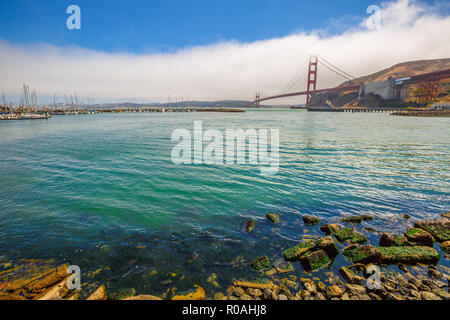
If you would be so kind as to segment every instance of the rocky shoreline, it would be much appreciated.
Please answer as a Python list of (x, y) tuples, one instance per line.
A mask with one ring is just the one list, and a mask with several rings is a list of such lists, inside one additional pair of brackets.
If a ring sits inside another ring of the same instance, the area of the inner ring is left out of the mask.
[(390, 115), (401, 116), (424, 117), (450, 117), (450, 110), (430, 110), (424, 111), (406, 110), (402, 110), (400, 111), (396, 111)]
[[(120, 295), (108, 294), (106, 286), (99, 284), (83, 284), (84, 290), (90, 292), (82, 298), (89, 300), (163, 300), (170, 296), (172, 300), (450, 300), (449, 287), (450, 269), (439, 263), (442, 254), (444, 259), (450, 259), (450, 212), (442, 214), (440, 219), (417, 222), (400, 235), (379, 232), (379, 246), (367, 244), (368, 239), (357, 230), (356, 225), (374, 218), (369, 215), (342, 217), (339, 224), (323, 224), (319, 227), (324, 236), (316, 240), (306, 239), (294, 246), (283, 251), (284, 263), (273, 263), (266, 255), (252, 260), (249, 267), (259, 272), (262, 280), (257, 282), (236, 281), (223, 292), (217, 292), (211, 297), (206, 295), (205, 290), (199, 286), (195, 286), (192, 291), (184, 295), (164, 294), (159, 296), (151, 295), (137, 295), (132, 291)], [(0, 300), (77, 300), (81, 298), (78, 290), (70, 290), (67, 283), (70, 276), (65, 265), (54, 267), (54, 260), (23, 260), (17, 265), (0, 261)], [(338, 273), (326, 272), (327, 280), (322, 280), (313, 276), (312, 272), (331, 266), (338, 255), (343, 256), (349, 264), (340, 268)], [(303, 216), (303, 222), (310, 227), (319, 225), (322, 220), (313, 216)], [(303, 266), (304, 272), (300, 278), (292, 274), (296, 262)], [(270, 223), (277, 224), (281, 221), (278, 215), (271, 213), (266, 216)], [(252, 232), (257, 226), (253, 219), (245, 224), (245, 232)], [(211, 283), (217, 283), (217, 276), (213, 274), (206, 280)], [(387, 266), (397, 266), (400, 272), (389, 270)], [(377, 267), (384, 269), (376, 274)], [(403, 219), (410, 219), (406, 214)]]

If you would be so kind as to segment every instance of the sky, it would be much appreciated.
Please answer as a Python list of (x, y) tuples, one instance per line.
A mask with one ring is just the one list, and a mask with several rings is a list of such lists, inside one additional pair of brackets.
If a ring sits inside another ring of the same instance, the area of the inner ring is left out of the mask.
[[(61, 98), (65, 93), (93, 97), (98, 101), (165, 102), (169, 99), (211, 100), (232, 99), (252, 100), (257, 91), (263, 96), (277, 93), (300, 70), (305, 68), (309, 55), (318, 54), (352, 75), (359, 76), (378, 71), (404, 61), (450, 57), (450, 44), (445, 35), (450, 29), (449, 1), (420, 1), (396, 0), (383, 2), (372, 0), (343, 1), (257, 0), (131, 0), (127, 1), (81, 0), (1, 0), (0, 8), (0, 88), (10, 100), (18, 99), (23, 82), (38, 92), (40, 102), (49, 102), (55, 93)], [(66, 25), (68, 5), (77, 4), (81, 10), (81, 30), (69, 30)], [(365, 11), (369, 5), (379, 5), (382, 28), (375, 30), (368, 29), (366, 22), (370, 15)], [(280, 104), (302, 102), (297, 98), (275, 101)], [(304, 90), (307, 85), (299, 81), (297, 90)]]

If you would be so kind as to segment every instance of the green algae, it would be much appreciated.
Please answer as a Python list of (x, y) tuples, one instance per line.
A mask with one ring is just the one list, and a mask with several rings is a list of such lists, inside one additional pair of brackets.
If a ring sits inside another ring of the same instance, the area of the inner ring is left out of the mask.
[(439, 253), (434, 249), (429, 247), (417, 246), (402, 246), (398, 247), (381, 247), (377, 248), (381, 255), (380, 258), (380, 264), (397, 264), (399, 263), (413, 265), (418, 263), (429, 264), (436, 264), (439, 260)]
[(436, 240), (440, 242), (449, 241), (450, 239), (450, 222), (447, 221), (449, 220), (444, 221), (438, 220), (430, 221), (422, 221), (415, 224), (415, 228), (419, 228), (424, 230), (428, 232), (435, 237)]
[(256, 222), (255, 220), (250, 220), (246, 222), (245, 231), (247, 232), (251, 232), (255, 228)]
[(276, 214), (270, 213), (266, 215), (266, 216), (272, 223), (277, 224), (280, 222), (279, 216)]
[(266, 256), (261, 256), (263, 257), (259, 257), (253, 260), (251, 263), (252, 268), (258, 271), (262, 271), (270, 269), (272, 267), (269, 258)]
[(375, 262), (377, 262), (379, 258), (380, 253), (379, 252), (376, 248), (370, 245), (365, 245), (367, 246), (353, 246), (349, 248), (344, 250), (343, 255), (350, 261), (354, 263), (361, 263), (365, 264)]
[(360, 216), (351, 216), (342, 218), (341, 221), (349, 223), (361, 223), (364, 221), (368, 221), (373, 220), (373, 217), (369, 215), (362, 215)]
[(335, 233), (335, 232), (339, 231), (339, 226), (335, 224), (325, 224), (321, 226), (320, 225), (320, 230), (326, 234), (326, 235), (330, 235)]
[(305, 224), (309, 225), (307, 226), (312, 226), (319, 223), (320, 221), (320, 219), (316, 217), (308, 215), (303, 215), (302, 218)]
[(315, 246), (315, 242), (304, 242), (302, 243), (286, 250), (282, 253), (285, 259), (289, 261), (295, 261), (299, 260), (301, 256), (313, 250)]
[(332, 258), (333, 257), (337, 256), (339, 254), (339, 250), (337, 245), (333, 238), (330, 236), (328, 236), (317, 240), (315, 243), (316, 248), (322, 249), (322, 250), (326, 252), (328, 256)]
[(321, 250), (316, 250), (318, 251), (311, 252), (304, 255), (300, 258), (300, 261), (304, 269), (310, 271), (314, 271), (319, 269), (327, 265), (331, 264), (332, 261), (325, 251)]
[(345, 228), (339, 231), (333, 234), (339, 240), (339, 242), (343, 242), (348, 240), (352, 243), (356, 243), (361, 244), (367, 242), (367, 238), (365, 237), (361, 234), (352, 230), (351, 228)]

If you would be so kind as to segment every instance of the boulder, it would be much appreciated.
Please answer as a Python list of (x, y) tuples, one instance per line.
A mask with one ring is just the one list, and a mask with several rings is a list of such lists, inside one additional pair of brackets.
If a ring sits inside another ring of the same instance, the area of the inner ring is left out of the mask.
[(247, 288), (246, 293), (251, 296), (257, 298), (263, 296), (263, 292), (259, 289), (253, 288)]
[(254, 227), (255, 229), (256, 221), (254, 220), (250, 220), (246, 222), (245, 228), (245, 232), (249, 232), (253, 231)]
[(317, 224), (320, 222), (320, 219), (316, 217), (308, 215), (303, 215), (302, 218), (305, 224), (309, 225), (310, 226)]
[(334, 234), (334, 233), (339, 231), (339, 226), (336, 224), (325, 224), (321, 226), (320, 225), (320, 230), (326, 234), (327, 235), (329, 235)]
[(312, 242), (304, 242), (298, 245), (293, 247), (286, 250), (282, 253), (284, 257), (287, 261), (298, 261), (302, 255), (303, 255), (311, 251), (312, 251), (315, 246), (315, 243), (311, 241)]
[(324, 250), (316, 250), (318, 251), (311, 252), (304, 255), (300, 258), (300, 261), (304, 269), (308, 271), (311, 270), (317, 270), (331, 263), (331, 259), (330, 258)]
[(339, 231), (333, 234), (339, 240), (339, 242), (350, 241), (351, 243), (355, 243), (362, 244), (368, 241), (366, 237), (350, 228), (345, 228)]
[(364, 280), (364, 278), (353, 273), (349, 268), (345, 267), (341, 267), (339, 270), (339, 272), (341, 275), (348, 283), (353, 284), (362, 284)]
[(257, 283), (241, 281), (234, 281), (233, 286), (230, 286), (227, 290), (228, 293), (229, 291), (233, 292), (234, 288), (235, 287), (250, 288), (263, 290), (272, 289), (273, 289), (277, 286), (270, 282), (267, 284)]
[(55, 269), (52, 269), (43, 276), (36, 281), (32, 282), (23, 288), (30, 293), (35, 294), (41, 293), (46, 290), (50, 288), (56, 284), (64, 280), (68, 277), (67, 270), (67, 266), (63, 265)]
[(107, 298), (106, 294), (106, 290), (104, 286), (102, 285), (93, 292), (86, 300), (106, 300)]
[(304, 289), (308, 292), (312, 294), (316, 294), (317, 292), (317, 288), (314, 282), (310, 279), (305, 278), (301, 278), (300, 280), (302, 284)]
[(34, 298), (36, 300), (61, 300), (68, 294), (70, 290), (68, 288), (66, 283), (68, 279), (65, 279), (59, 283), (55, 285), (47, 291), (39, 295)]
[(269, 258), (266, 256), (261, 256), (263, 257), (259, 257), (253, 260), (251, 263), (252, 268), (258, 271), (262, 271), (271, 269), (272, 266), (271, 266)]
[(36, 274), (32, 271), (33, 276), (29, 277), (29, 275), (7, 282), (1, 284), (2, 288), (0, 292), (0, 295), (4, 292), (3, 296), (8, 296), (8, 299), (13, 299), (12, 296), (19, 296), (25, 299), (39, 299), (47, 292), (53, 289), (58, 284), (66, 280), (69, 275), (67, 273), (67, 266), (65, 265), (55, 268), (51, 268)]
[(349, 223), (360, 223), (364, 221), (368, 221), (373, 220), (373, 217), (369, 215), (363, 215), (359, 216), (357, 215), (353, 215), (355, 216), (350, 216), (342, 218), (341, 221)]
[(346, 284), (345, 286), (347, 290), (351, 295), (355, 295), (357, 296), (367, 294), (366, 289), (364, 286), (355, 284)]
[(430, 278), (439, 280), (440, 279), (442, 278), (442, 273), (434, 267), (433, 266), (429, 266), (428, 270), (428, 274), (430, 277)]
[(397, 246), (408, 245), (408, 239), (404, 236), (403, 235), (399, 236), (395, 236), (394, 234), (390, 233), (382, 233), (379, 241), (379, 245), (384, 247)]
[(404, 234), (405, 236), (411, 244), (418, 245), (428, 246), (432, 247), (435, 241), (432, 235), (424, 230), (423, 229), (415, 228), (409, 228)]
[(327, 300), (326, 298), (322, 293), (318, 292), (315, 297), (315, 300), (319, 300), (323, 301)]
[(380, 252), (374, 247), (370, 245), (363, 246), (351, 246), (344, 250), (343, 255), (350, 261), (354, 263), (364, 263), (362, 264), (377, 263), (380, 257)]
[(425, 291), (421, 291), (420, 293), (422, 300), (441, 300), (441, 298), (440, 298), (434, 294), (435, 293)]
[(417, 246), (402, 246), (400, 247), (381, 247), (377, 248), (380, 254), (380, 263), (388, 265), (393, 264), (398, 264), (400, 263), (405, 264), (414, 265), (418, 263), (427, 264), (436, 264), (439, 260), (439, 253), (434, 249), (429, 247)]
[(197, 289), (193, 292), (189, 293), (185, 295), (177, 295), (172, 298), (172, 300), (182, 300), (186, 301), (193, 300), (205, 300), (206, 296), (205, 290), (201, 287), (197, 285), (195, 285), (193, 286)]
[(440, 245), (441, 250), (445, 253), (449, 255), (450, 255), (450, 241), (444, 241), (446, 242), (442, 242)]
[(450, 300), (450, 293), (448, 291), (436, 288), (431, 291), (437, 296), (443, 300)]
[(436, 220), (434, 220), (422, 221), (415, 223), (414, 227), (422, 229), (430, 233), (438, 242), (442, 242), (449, 241), (450, 239), (450, 219), (444, 218)]
[(315, 242), (316, 248), (321, 249), (327, 253), (327, 255), (331, 258), (335, 257), (339, 254), (339, 250), (334, 240), (331, 236), (327, 236), (319, 239)]
[(273, 223), (276, 224), (280, 222), (279, 216), (278, 215), (273, 213), (270, 213), (265, 216)]
[(326, 291), (326, 295), (328, 299), (334, 298), (338, 298), (342, 296), (343, 292), (341, 288), (340, 287), (336, 285), (331, 285), (333, 286), (329, 286)]

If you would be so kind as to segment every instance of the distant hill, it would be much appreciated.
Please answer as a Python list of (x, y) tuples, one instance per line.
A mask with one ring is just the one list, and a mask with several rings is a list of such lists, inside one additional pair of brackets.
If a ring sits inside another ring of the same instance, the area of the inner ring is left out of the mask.
[[(252, 108), (254, 107), (253, 103), (249, 101), (239, 100), (222, 100), (220, 101), (190, 101), (171, 103), (115, 103), (99, 104), (93, 107), (96, 108), (124, 108), (122, 107), (131, 108), (147, 107), (172, 108), (184, 108), (188, 107), (201, 108)], [(261, 105), (261, 108), (290, 108), (292, 105), (278, 105), (274, 106), (268, 105)]]
[(400, 78), (426, 73), (447, 69), (450, 69), (450, 57), (445, 59), (423, 60), (406, 62), (395, 65), (391, 67), (367, 76), (361, 77), (344, 83), (340, 86), (355, 85), (359, 84), (362, 82), (374, 82), (387, 80), (391, 76), (395, 79)]

